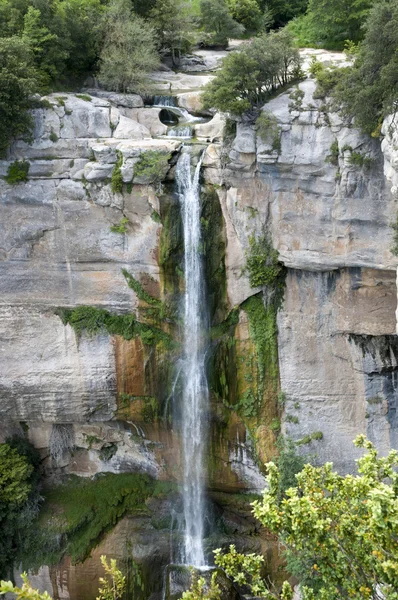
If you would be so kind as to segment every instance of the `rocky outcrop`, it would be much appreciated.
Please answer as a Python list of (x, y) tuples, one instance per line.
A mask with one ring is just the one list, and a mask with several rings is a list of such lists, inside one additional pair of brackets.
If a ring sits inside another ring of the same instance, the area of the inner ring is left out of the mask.
[(301, 443), (303, 451), (315, 452), (319, 461), (332, 460), (340, 470), (352, 470), (356, 455), (351, 442), (358, 433), (366, 432), (384, 452), (396, 444), (398, 391), (395, 383), (395, 311), (397, 305), (395, 275), (397, 260), (391, 253), (392, 239), (391, 223), (396, 217), (396, 200), (397, 166), (395, 147), (396, 128), (391, 117), (383, 125), (384, 140), (382, 144), (361, 134), (352, 125), (328, 110), (326, 100), (316, 98), (314, 81), (307, 80), (271, 101), (262, 108), (268, 127), (259, 131), (254, 124), (238, 123), (236, 136), (227, 150), (217, 145), (208, 147), (204, 163), (207, 180), (224, 186), (219, 192), (227, 233), (226, 261), (229, 302), (232, 307), (257, 291), (251, 289), (244, 270), (249, 237), (260, 233), (264, 225), (270, 230), (281, 261), (289, 268), (284, 303), (278, 318), (278, 338), (281, 387), (287, 399), (284, 418), (284, 432)]

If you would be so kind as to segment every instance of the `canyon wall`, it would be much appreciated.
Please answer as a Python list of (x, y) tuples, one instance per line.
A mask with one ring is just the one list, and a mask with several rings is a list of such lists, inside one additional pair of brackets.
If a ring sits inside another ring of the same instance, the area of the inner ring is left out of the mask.
[[(315, 83), (308, 79), (269, 102), (262, 111), (277, 125), (263, 139), (254, 125), (238, 122), (235, 135), (219, 140), (224, 120), (216, 116), (210, 124), (199, 125), (192, 151), (195, 155), (205, 149), (203, 176), (205, 259), (212, 329), (209, 374), (212, 396), (209, 416), (208, 487), (212, 505), (210, 521), (218, 526), (217, 545), (240, 539), (241, 548), (265, 553), (270, 569), (275, 567), (274, 545), (255, 524), (240, 492), (261, 492), (265, 482), (262, 465), (273, 456), (279, 431), (299, 442), (300, 452), (311, 454), (315, 461), (331, 460), (340, 471), (353, 471), (357, 454), (351, 441), (362, 431), (384, 452), (398, 444), (396, 308), (396, 259), (392, 254), (392, 222), (396, 219), (398, 175), (397, 126), (392, 118), (385, 120), (383, 142), (362, 136), (352, 125), (328, 110), (324, 100), (314, 97)], [(181, 268), (181, 220), (173, 186), (175, 167), (182, 141), (165, 138), (158, 108), (146, 108), (138, 95), (104, 94), (52, 94), (36, 112), (33, 143), (15, 142), (6, 161), (0, 161), (1, 232), (0, 385), (1, 441), (14, 434), (25, 435), (41, 451), (44, 469), (51, 483), (69, 474), (87, 477), (102, 473), (135, 473), (173, 484), (181, 480), (178, 411), (172, 403), (180, 337), (176, 308), (184, 283)], [(72, 567), (69, 562), (40, 574), (57, 598), (79, 597), (76, 580), (94, 580), (93, 563), (103, 551), (136, 562), (147, 572), (170, 561), (170, 511), (182, 512), (174, 492), (148, 505), (148, 514), (125, 517), (83, 566)], [(251, 288), (245, 267), (250, 237), (261, 235), (266, 227), (286, 269), (283, 303), (277, 308), (268, 305), (268, 289)], [(116, 335), (95, 323), (100, 313), (73, 313), (81, 307), (93, 307), (113, 316), (132, 316), (136, 333)], [(29, 161), (28, 181), (12, 185), (6, 182), (8, 168), (17, 161)], [(198, 93), (183, 92), (180, 105), (200, 107)], [(207, 545), (210, 552), (216, 542), (209, 534)], [(158, 515), (169, 515), (161, 524)]]

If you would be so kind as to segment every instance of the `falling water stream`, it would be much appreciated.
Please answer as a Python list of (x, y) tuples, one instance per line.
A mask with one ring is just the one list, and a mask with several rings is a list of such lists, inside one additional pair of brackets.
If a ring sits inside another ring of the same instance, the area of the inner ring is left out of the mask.
[(191, 174), (191, 154), (184, 151), (179, 159), (176, 172), (177, 188), (180, 200), (183, 224), (185, 289), (183, 304), (184, 332), (184, 343), (182, 367), (182, 432), (184, 477), (183, 482), (183, 498), (185, 523), (184, 540), (184, 563), (200, 567), (205, 564), (203, 544), (205, 505), (204, 490), (204, 448), (206, 444), (206, 436), (205, 421), (209, 396), (207, 379), (205, 369), (205, 340), (204, 333), (207, 320), (204, 293), (204, 277), (200, 250), (201, 242), (200, 219), (200, 186), (199, 181), (202, 159), (198, 161), (193, 178)]

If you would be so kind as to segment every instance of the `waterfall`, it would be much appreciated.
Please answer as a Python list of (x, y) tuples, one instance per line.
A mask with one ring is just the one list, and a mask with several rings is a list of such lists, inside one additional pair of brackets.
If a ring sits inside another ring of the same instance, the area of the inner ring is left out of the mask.
[(177, 102), (176, 97), (172, 96), (154, 96), (153, 101), (153, 106), (173, 107), (177, 107)]
[(182, 139), (188, 139), (192, 138), (192, 127), (188, 125), (180, 125), (178, 126), (172, 127), (168, 129), (167, 135), (170, 137), (174, 137)]
[(184, 543), (184, 563), (196, 566), (204, 565), (203, 539), (205, 506), (204, 491), (204, 448), (206, 444), (205, 422), (208, 403), (208, 387), (205, 369), (205, 345), (204, 332), (206, 321), (204, 290), (204, 280), (200, 250), (201, 241), (200, 222), (200, 188), (199, 181), (202, 158), (198, 163), (192, 180), (191, 173), (191, 155), (184, 151), (178, 162), (176, 174), (177, 188), (181, 204), (184, 236), (184, 259), (185, 289), (183, 310), (184, 324), (184, 347), (182, 367), (182, 440), (184, 475), (183, 488), (183, 497), (185, 524)]

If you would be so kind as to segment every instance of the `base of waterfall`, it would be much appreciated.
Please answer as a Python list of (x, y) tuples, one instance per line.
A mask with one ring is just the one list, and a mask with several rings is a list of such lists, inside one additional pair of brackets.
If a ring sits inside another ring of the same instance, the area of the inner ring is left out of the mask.
[(221, 600), (239, 600), (241, 596), (234, 584), (226, 575), (223, 570), (213, 567), (191, 567), (187, 565), (175, 564), (171, 564), (166, 567), (165, 576), (165, 583), (163, 600), (179, 600), (183, 592), (188, 590), (191, 586), (194, 577), (200, 577), (204, 578), (206, 582), (206, 586), (209, 586), (213, 573), (217, 572), (217, 583), (221, 591)]

